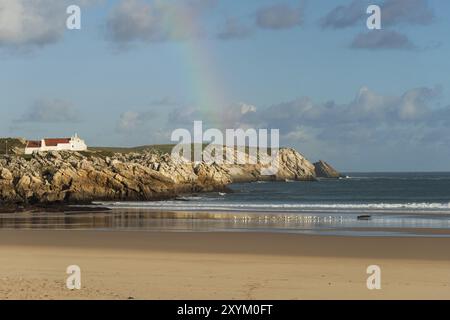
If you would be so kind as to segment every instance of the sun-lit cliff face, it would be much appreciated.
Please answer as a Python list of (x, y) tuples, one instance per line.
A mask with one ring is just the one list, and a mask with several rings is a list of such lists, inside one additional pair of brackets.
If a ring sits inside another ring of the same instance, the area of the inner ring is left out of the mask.
[(0, 203), (32, 204), (37, 203), (75, 203), (99, 200), (156, 200), (175, 196), (183, 193), (204, 192), (226, 189), (227, 185), (233, 182), (241, 182), (263, 180), (303, 180), (307, 181), (315, 179), (314, 165), (293, 149), (280, 149), (278, 171), (273, 176), (263, 176), (261, 173), (264, 168), (262, 164), (248, 164), (244, 165), (195, 163), (174, 161), (170, 155), (149, 151), (125, 154), (117, 153), (111, 156), (106, 156), (95, 153), (59, 152), (37, 153), (28, 158), (21, 156), (10, 156), (0, 159)]

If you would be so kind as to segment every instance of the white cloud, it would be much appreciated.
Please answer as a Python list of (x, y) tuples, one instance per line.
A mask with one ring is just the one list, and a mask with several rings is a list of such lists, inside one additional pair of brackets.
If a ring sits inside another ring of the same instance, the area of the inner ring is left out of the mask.
[(216, 1), (208, 0), (174, 1), (170, 2), (166, 1), (156, 1), (151, 3), (141, 0), (121, 0), (112, 10), (107, 18), (106, 27), (106, 35), (109, 40), (119, 45), (124, 46), (136, 42), (144, 42), (144, 43), (174, 40), (182, 40), (203, 35), (203, 30), (198, 25), (201, 16), (205, 11), (213, 6)]
[(266, 29), (287, 29), (297, 27), (303, 24), (303, 4), (299, 7), (293, 7), (287, 4), (277, 4), (259, 9), (256, 14), (256, 24), (260, 27)]
[(200, 120), (204, 122), (205, 127), (211, 127), (221, 129), (226, 129), (242, 127), (243, 128), (249, 126), (248, 122), (256, 115), (257, 109), (254, 105), (241, 102), (220, 108), (208, 109), (202, 109), (194, 107), (182, 107), (174, 109), (169, 115), (168, 125), (171, 127), (183, 126), (188, 128), (193, 125), (193, 121)]
[(16, 122), (44, 123), (46, 123), (76, 122), (80, 121), (80, 116), (71, 103), (67, 101), (59, 99), (39, 99), (18, 119), (16, 119)]
[(386, 30), (376, 30), (365, 33), (361, 33), (357, 35), (351, 44), (351, 48), (358, 49), (403, 49), (415, 49), (415, 45), (411, 42), (409, 38), (405, 35), (396, 31)]
[[(382, 12), (382, 22), (384, 26), (389, 26), (401, 24), (418, 25), (426, 25), (432, 23), (435, 18), (435, 14), (429, 5), (429, 1), (425, 0), (386, 0), (380, 4)], [(354, 0), (347, 5), (340, 5), (331, 10), (321, 21), (322, 28), (329, 28), (338, 29), (350, 27), (360, 24), (364, 24), (364, 20), (367, 18), (366, 9), (370, 2), (365, 0)]]
[(257, 110), (257, 109), (254, 105), (243, 103), (242, 102), (237, 105), (239, 105), (241, 110), (241, 114), (244, 115), (248, 113), (256, 112)]
[(155, 117), (154, 113), (149, 111), (143, 112), (129, 111), (125, 111), (127, 112), (122, 113), (117, 124), (117, 131), (123, 133), (130, 133), (142, 130), (148, 123), (151, 119)]
[(23, 46), (27, 47), (34, 46), (44, 46), (55, 42), (61, 38), (65, 27), (65, 8), (62, 1), (52, 0), (38, 0), (34, 1), (18, 0), (2, 0), (0, 3), (0, 46), (5, 47), (19, 48)]
[(21, 52), (26, 52), (36, 48), (43, 47), (57, 42), (62, 39), (66, 28), (66, 23), (67, 16), (66, 9), (68, 5), (75, 4), (83, 6), (87, 6), (104, 2), (104, 0), (2, 0), (0, 2), (0, 48)]
[(357, 23), (363, 21), (365, 14), (365, 10), (368, 6), (362, 1), (358, 0), (354, 0), (347, 5), (340, 5), (331, 10), (325, 17), (321, 19), (321, 24), (323, 28), (335, 28), (335, 29), (348, 27), (353, 26)]
[(429, 131), (437, 127), (436, 115), (444, 112), (442, 108), (438, 109), (432, 108), (432, 103), (440, 94), (440, 88), (417, 88), (409, 90), (400, 96), (380, 95), (363, 86), (359, 91), (354, 100), (346, 104), (339, 105), (333, 101), (325, 103), (315, 103), (309, 98), (303, 98), (272, 106), (257, 115), (254, 119), (256, 125), (280, 129), (282, 134), (288, 137), (292, 137), (301, 129), (304, 135), (331, 142), (339, 145), (345, 142), (350, 144), (385, 143), (389, 141), (398, 143), (419, 140), (425, 131)]
[(440, 95), (441, 88), (417, 88), (408, 90), (401, 95), (383, 95), (375, 92), (366, 87), (362, 87), (357, 93), (354, 99), (345, 104), (339, 104), (334, 101), (318, 103), (307, 97), (301, 98), (271, 106), (267, 108), (258, 108), (251, 104), (239, 103), (220, 109), (206, 111), (196, 108), (182, 108), (174, 110), (169, 117), (169, 125), (182, 125), (189, 128), (194, 120), (203, 120), (205, 127), (213, 127), (221, 129), (236, 128), (269, 128), (279, 129), (286, 143), (294, 145), (300, 141), (319, 141), (336, 145), (347, 144), (382, 144), (388, 141), (395, 143), (409, 143), (421, 141), (426, 132), (430, 133), (439, 126), (447, 126), (450, 121), (450, 108), (436, 108), (432, 105)]

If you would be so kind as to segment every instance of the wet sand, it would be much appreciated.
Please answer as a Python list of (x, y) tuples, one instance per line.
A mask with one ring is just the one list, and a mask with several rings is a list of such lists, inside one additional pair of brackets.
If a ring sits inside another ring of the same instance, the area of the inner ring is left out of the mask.
[(310, 235), (345, 236), (355, 236), (400, 237), (404, 236), (431, 237), (450, 237), (450, 222), (447, 216), (436, 214), (408, 215), (396, 214), (398, 215), (375, 214), (368, 219), (359, 219), (359, 213), (338, 214), (306, 212), (299, 213), (285, 212), (237, 212), (173, 211), (167, 211), (143, 209), (115, 209), (108, 211), (91, 211), (87, 208), (80, 207), (81, 211), (26, 213), (12, 213), (0, 215), (0, 230), (40, 230), (47, 231), (52, 230), (89, 231), (124, 231), (133, 232), (137, 231), (166, 232), (248, 232), (294, 233)]
[[(450, 299), (450, 238), (366, 238), (257, 233), (171, 233), (129, 232), (0, 230), (0, 298), (7, 299), (251, 299)], [(65, 288), (66, 268), (70, 265), (79, 265), (82, 272), (82, 290), (71, 291)], [(382, 290), (369, 291), (366, 286), (366, 268), (370, 265), (380, 265), (382, 272)]]

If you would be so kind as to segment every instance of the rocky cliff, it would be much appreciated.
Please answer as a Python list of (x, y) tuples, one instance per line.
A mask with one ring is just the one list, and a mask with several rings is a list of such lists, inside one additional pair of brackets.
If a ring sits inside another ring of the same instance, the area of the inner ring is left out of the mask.
[(314, 163), (315, 171), (315, 173), (318, 178), (332, 178), (336, 179), (343, 176), (342, 175), (342, 174), (337, 171), (330, 165), (326, 162), (321, 160), (318, 162)]
[(186, 193), (224, 190), (229, 183), (273, 179), (280, 180), (315, 180), (314, 165), (293, 149), (281, 149), (279, 153), (279, 172), (272, 176), (261, 176), (262, 165), (224, 165), (175, 161), (168, 155), (162, 155), (149, 151), (140, 153), (118, 154), (108, 157), (94, 153), (52, 152), (34, 154), (30, 159), (19, 156), (8, 156), (0, 159), (0, 204), (30, 204), (75, 203), (108, 200), (112, 201), (155, 200), (167, 198)]

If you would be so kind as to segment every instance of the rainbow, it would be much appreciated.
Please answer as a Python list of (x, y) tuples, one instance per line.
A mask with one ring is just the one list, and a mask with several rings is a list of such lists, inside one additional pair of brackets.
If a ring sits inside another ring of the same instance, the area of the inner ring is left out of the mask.
[(185, 82), (192, 94), (196, 110), (199, 110), (201, 119), (197, 119), (209, 124), (221, 124), (225, 120), (223, 110), (227, 105), (225, 87), (221, 81), (220, 72), (217, 67), (219, 64), (214, 61), (213, 49), (207, 46), (208, 42), (203, 38), (202, 29), (199, 23), (200, 19), (198, 10), (188, 5), (172, 5), (166, 0), (159, 0), (154, 4), (158, 6), (165, 12), (163, 25), (170, 38), (180, 40), (180, 43), (176, 46), (180, 48), (179, 55), (184, 68)]

